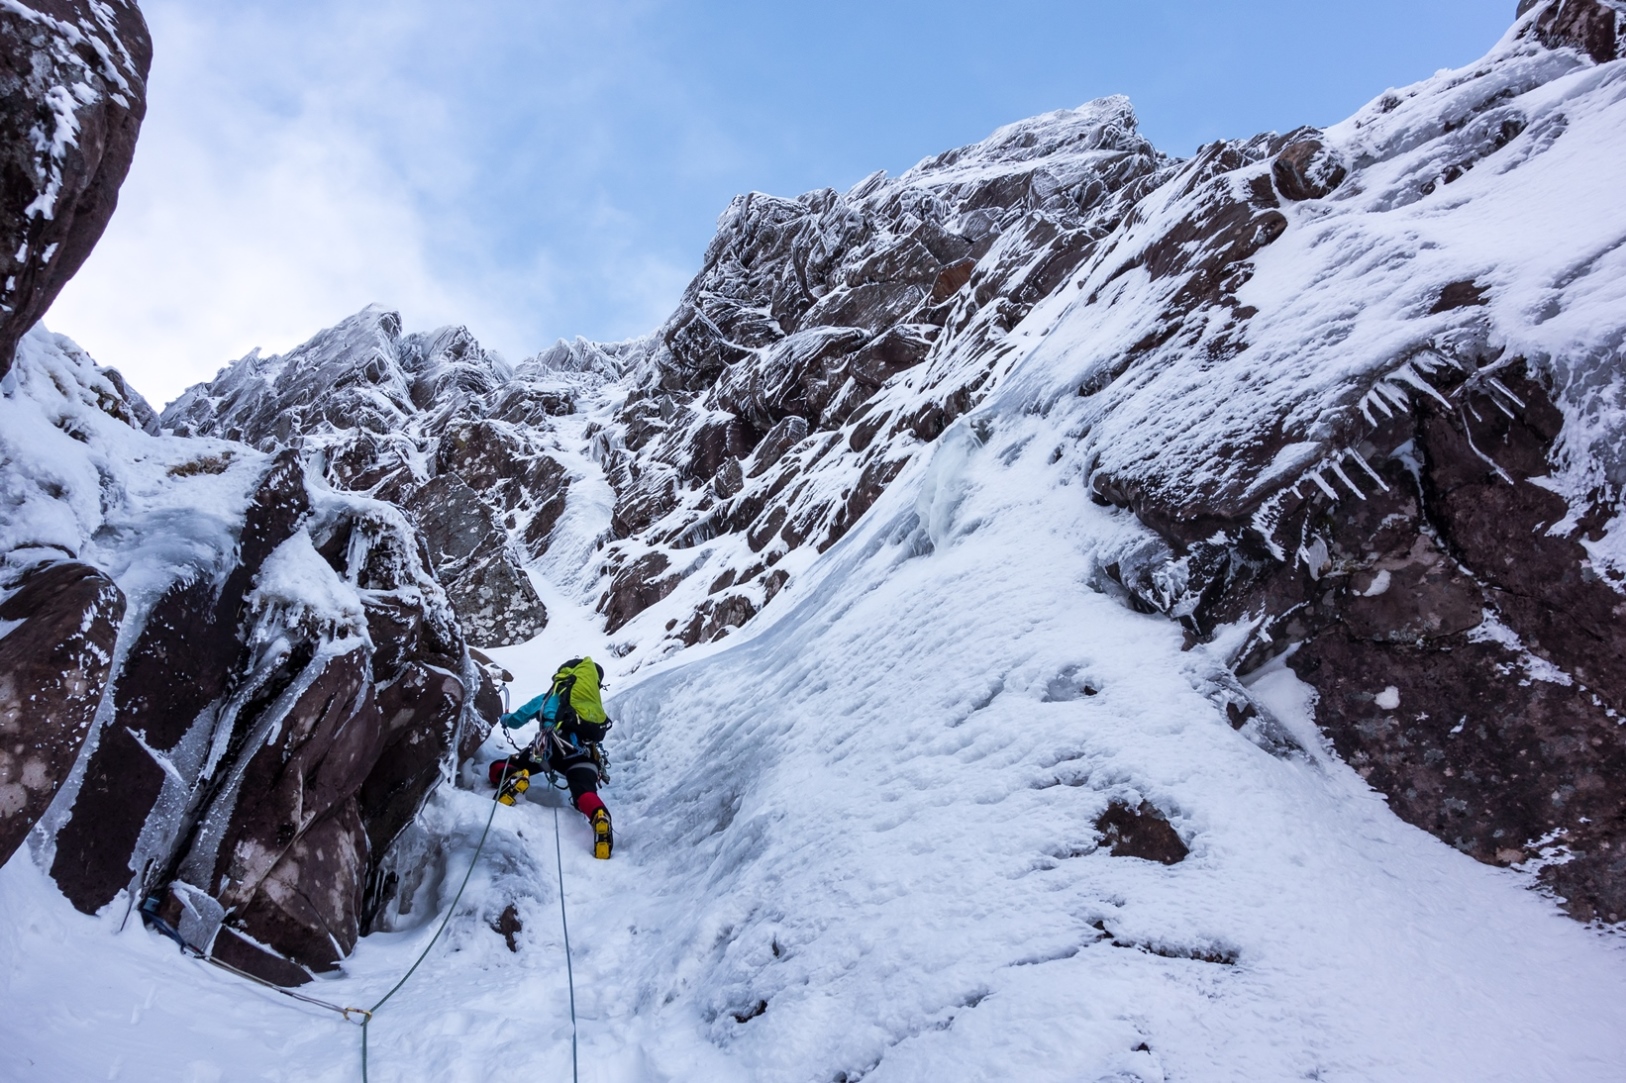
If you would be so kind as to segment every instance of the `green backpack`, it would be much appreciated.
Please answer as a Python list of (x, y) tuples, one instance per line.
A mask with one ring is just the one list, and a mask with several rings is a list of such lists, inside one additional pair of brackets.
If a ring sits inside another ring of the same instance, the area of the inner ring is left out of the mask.
[(603, 671), (589, 656), (565, 662), (555, 674), (551, 688), (539, 713), (546, 727), (577, 736), (589, 743), (600, 741), (609, 729), (609, 721), (601, 701), (601, 680)]

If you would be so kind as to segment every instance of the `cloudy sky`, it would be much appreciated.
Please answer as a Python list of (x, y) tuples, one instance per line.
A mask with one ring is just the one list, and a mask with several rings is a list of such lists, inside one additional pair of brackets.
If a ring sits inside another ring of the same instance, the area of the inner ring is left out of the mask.
[(278, 352), (375, 300), (400, 308), (409, 330), (460, 322), (515, 361), (563, 335), (617, 340), (658, 325), (696, 269), (718, 214), (736, 192), (845, 188), (879, 167), (893, 172), (1022, 117), (1120, 92), (1133, 97), (1146, 133), (1169, 153), (1186, 154), (1207, 140), (1338, 121), (1381, 92), (1479, 57), (1512, 22), (1515, 0), (1366, 0), (1362, 4), (1273, 0), (757, 0), (141, 0), (156, 43), (147, 121), (118, 213), (96, 252), (46, 318), (161, 404), (255, 346)]

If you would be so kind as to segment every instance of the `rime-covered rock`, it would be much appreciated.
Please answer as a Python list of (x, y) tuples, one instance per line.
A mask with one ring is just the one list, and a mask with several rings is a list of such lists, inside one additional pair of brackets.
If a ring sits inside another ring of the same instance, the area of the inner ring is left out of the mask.
[(124, 388), (63, 339), (37, 330), (25, 338), (0, 408), (0, 616), (0, 650), (14, 694), (29, 696), (29, 711), (4, 713), (5, 737), (39, 752), (22, 767), (25, 789), (56, 792), (42, 816), (32, 796), (20, 819), (6, 818), (6, 836), (35, 824), (35, 855), (74, 906), (93, 913), (122, 896), (142, 902), (193, 946), (274, 981), (295, 982), (338, 964), (394, 888), (381, 869), (422, 802), (498, 712), (487, 681), (473, 661), (412, 521), (393, 505), (309, 483), (303, 453), (287, 448), (272, 457), (235, 442), (148, 434)]
[(321, 456), (327, 480), (338, 488), (384, 498), (411, 512), (429, 539), (434, 558), (467, 634), (477, 643), (499, 647), (523, 641), (544, 628), (547, 616), (519, 562), (519, 553), (545, 554), (576, 475), (561, 460), (550, 431), (555, 419), (572, 415), (578, 395), (602, 384), (619, 363), (616, 348), (562, 343), (515, 368), (485, 349), (462, 327), (405, 335), (398, 314), (375, 305), (284, 355), (264, 357), (255, 352), (226, 368), (213, 382), (190, 389), (163, 412), (161, 425), (180, 434), (242, 440), (266, 451), (293, 446)]
[(0, 8), (0, 378), (10, 369), (18, 339), (33, 326), (88, 256), (109, 221), (131, 161), (146, 102), (146, 82), (152, 50), (147, 28), (134, 0), (16, 0)]
[[(738, 198), (724, 214), (702, 271), (631, 375), (634, 387), (615, 419), (621, 451), (612, 451), (606, 466), (617, 496), (608, 566), (617, 568), (604, 604), (617, 628), (677, 587), (670, 576), (638, 582), (639, 558), (620, 568), (618, 549), (707, 550), (707, 580), (724, 560), (745, 593), (726, 606), (690, 589), (696, 620), (680, 621), (670, 633), (678, 644), (713, 637), (754, 615), (788, 553), (821, 551), (838, 541), (914, 453), (972, 405), (1010, 345), (1006, 336), (1032, 305), (1055, 290), (1168, 162), (1140, 135), (1128, 101), (1114, 98), (1007, 126), (982, 142), (928, 159), (894, 180), (875, 174), (845, 194), (827, 190), (788, 200), (754, 194)], [(907, 405), (879, 410), (871, 400), (890, 386)], [(738, 547), (706, 543), (721, 534), (741, 535), (749, 544)]]
[[(1616, 62), (1599, 44), (1620, 28), (1617, 6), (1590, 2), (1537, 4), (1485, 61), (1387, 96), (1326, 133), (1205, 152), (1151, 196), (1093, 264), (1012, 394), (1062, 416), (1077, 440), (1059, 449), (1099, 502), (1129, 509), (1161, 539), (1102, 567), (1102, 587), (1185, 622), (1192, 640), (1225, 640), (1242, 675), (1279, 656), (1319, 692), (1318, 720), (1339, 750), (1406, 818), (1481, 860), (1537, 870), (1578, 918), (1626, 918), (1621, 711), (1626, 709), (1626, 568), (1621, 557), (1621, 306), (1622, 214), (1593, 183), (1622, 153), (1623, 116), (1608, 89)], [(1545, 220), (1540, 238), (1509, 223)]]

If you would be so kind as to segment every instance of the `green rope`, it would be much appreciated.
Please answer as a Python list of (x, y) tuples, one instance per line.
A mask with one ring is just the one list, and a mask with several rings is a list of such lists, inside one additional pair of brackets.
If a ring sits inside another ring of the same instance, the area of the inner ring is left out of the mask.
[[(362, 1024), (362, 1083), (368, 1083), (368, 1028), (375, 1013), (403, 987), (427, 956), (449, 923), (464, 892), (481, 855), (500, 803), (493, 797), (491, 811), (468, 869), (458, 890), (439, 927), (421, 954), (406, 973), (379, 1001), (366, 1011)], [(497, 787), (497, 792), (500, 796), (508, 774), (506, 763)]]

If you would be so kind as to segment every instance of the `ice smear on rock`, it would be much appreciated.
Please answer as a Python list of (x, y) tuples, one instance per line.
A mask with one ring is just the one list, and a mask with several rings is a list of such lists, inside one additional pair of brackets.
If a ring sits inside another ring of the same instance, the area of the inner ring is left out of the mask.
[[(336, 965), (395, 887), (373, 876), (468, 729), (483, 734), (474, 702), (482, 683), (408, 521), (391, 505), (309, 486), (297, 454), (269, 456), (226, 441), (151, 435), (121, 387), (66, 340), (38, 329), (24, 339), (0, 413), (5, 554), (0, 565), (0, 603), (23, 597), (41, 577), (95, 570), (106, 586), (82, 616), (90, 661), (74, 664), (80, 682), (56, 698), (43, 683), (6, 720), (40, 727), (82, 700), (69, 744), (22, 771), (27, 788), (56, 794), (50, 808), (32, 808), (21, 829), (38, 819), (34, 855), (73, 903), (85, 912), (151, 899), (172, 927), (186, 923), (194, 945), (277, 982), (296, 982)], [(75, 593), (67, 589), (59, 598), (35, 605), (0, 643), (21, 650)], [(116, 638), (98, 631), (106, 611), (122, 615)], [(33, 680), (32, 660), (24, 656), (7, 679)], [(213, 916), (199, 925), (200, 904)]]

